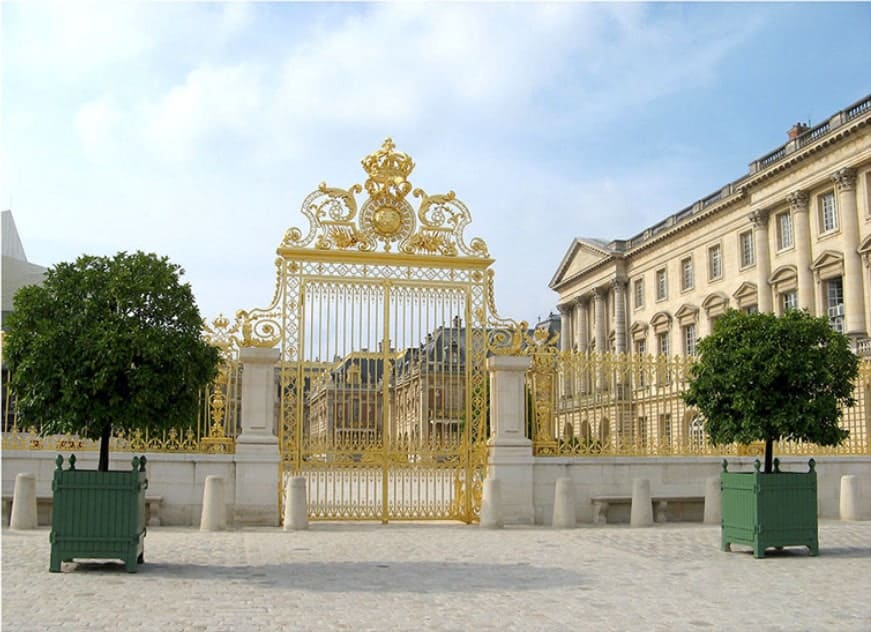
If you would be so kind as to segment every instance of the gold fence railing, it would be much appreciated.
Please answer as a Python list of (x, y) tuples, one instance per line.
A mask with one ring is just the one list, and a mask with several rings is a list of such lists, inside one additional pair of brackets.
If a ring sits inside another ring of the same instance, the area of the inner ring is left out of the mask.
[[(126, 431), (121, 423), (110, 440), (110, 451), (197, 453), (235, 453), (235, 439), (240, 430), (241, 388), (241, 364), (231, 360), (222, 365), (214, 382), (200, 393), (197, 417), (190, 425), (180, 428), (169, 428), (157, 434), (137, 430)], [(15, 399), (9, 388), (9, 372), (3, 369), (2, 450), (95, 451), (99, 449), (99, 441), (84, 439), (72, 434), (62, 435), (42, 435), (38, 424), (20, 424), (16, 411)]]
[[(599, 455), (678, 456), (762, 454), (764, 444), (717, 446), (711, 445), (704, 430), (704, 420), (696, 411), (685, 404), (681, 396), (688, 386), (688, 371), (694, 358), (557, 352), (542, 347), (529, 350), (534, 359), (526, 378), (532, 404), (528, 408), (528, 426), (533, 442), (534, 454), (541, 456), (595, 456)], [(840, 446), (833, 448), (804, 443), (782, 442), (775, 445), (775, 455), (871, 455), (871, 360), (863, 358), (855, 385), (855, 406), (844, 409), (840, 425), (850, 431), (848, 439)]]

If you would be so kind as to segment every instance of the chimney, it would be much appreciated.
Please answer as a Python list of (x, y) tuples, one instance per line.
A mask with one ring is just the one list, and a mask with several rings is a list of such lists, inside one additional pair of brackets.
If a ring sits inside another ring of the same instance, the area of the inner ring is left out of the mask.
[(809, 126), (805, 124), (798, 122), (787, 132), (789, 140), (793, 140), (799, 137), (809, 129)]

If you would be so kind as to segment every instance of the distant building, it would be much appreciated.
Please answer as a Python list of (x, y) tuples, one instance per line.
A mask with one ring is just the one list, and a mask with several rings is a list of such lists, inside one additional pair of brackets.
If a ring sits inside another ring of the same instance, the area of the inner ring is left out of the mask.
[(12, 214), (11, 210), (3, 210), (2, 215), (2, 317), (0, 317), (0, 328), (5, 327), (6, 316), (13, 310), (13, 298), (15, 293), (24, 286), (41, 284), (47, 268), (28, 262)]
[(796, 308), (829, 318), (832, 327), (848, 335), (858, 353), (871, 352), (871, 162), (871, 94), (813, 127), (798, 124), (788, 131), (788, 142), (751, 163), (747, 174), (628, 239), (608, 241), (581, 237), (574, 239), (549, 284), (558, 294), (563, 349), (621, 353), (695, 355), (697, 340), (711, 331), (713, 321), (728, 308), (779, 313)]

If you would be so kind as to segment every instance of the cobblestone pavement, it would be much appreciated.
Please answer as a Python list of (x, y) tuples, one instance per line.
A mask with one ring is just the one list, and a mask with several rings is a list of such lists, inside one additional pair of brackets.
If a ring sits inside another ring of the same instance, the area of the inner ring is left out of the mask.
[(277, 630), (679, 630), (871, 630), (871, 523), (821, 522), (819, 558), (810, 558), (804, 548), (770, 551), (767, 558), (756, 561), (746, 546), (727, 554), (719, 551), (719, 528), (694, 524), (659, 525), (644, 529), (613, 526), (555, 530), (544, 527), (511, 527), (496, 531), (458, 524), (314, 524), (306, 532), (284, 532), (279, 529), (248, 529), (215, 533), (168, 527), (150, 529), (145, 542), (145, 563), (137, 574), (127, 574), (119, 563), (64, 563), (63, 573), (49, 573), (48, 530), (2, 533), (2, 628), (3, 632), (62, 630), (256, 631)]

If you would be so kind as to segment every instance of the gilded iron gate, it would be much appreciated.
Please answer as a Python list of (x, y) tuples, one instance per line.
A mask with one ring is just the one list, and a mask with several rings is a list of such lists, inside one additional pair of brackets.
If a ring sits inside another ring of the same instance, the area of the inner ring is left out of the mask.
[(408, 177), (415, 164), (388, 139), (381, 149), (364, 159), (366, 199), (358, 209), (356, 197), (364, 188), (357, 184), (346, 190), (322, 185), (305, 199), (301, 210), (311, 223), (306, 233), (291, 227), (278, 249), (276, 293), (270, 308), (238, 313), (244, 336), (255, 344), (280, 344), (278, 436), (281, 453), (281, 482), (289, 475), (306, 477), (310, 520), (419, 520), (451, 519), (471, 522), (477, 518), (486, 457), (487, 395), (486, 372), (488, 306), (492, 304), (492, 262), (482, 239), (465, 242), (463, 231), (471, 219), (468, 209), (451, 193), (431, 196), (416, 188), (412, 195), (421, 200), (416, 211), (406, 197), (412, 192)]

